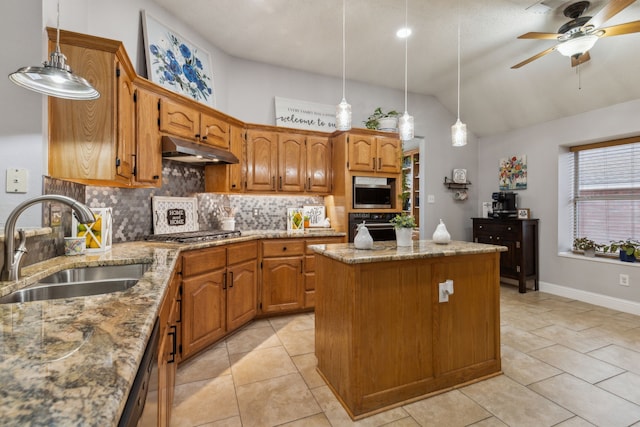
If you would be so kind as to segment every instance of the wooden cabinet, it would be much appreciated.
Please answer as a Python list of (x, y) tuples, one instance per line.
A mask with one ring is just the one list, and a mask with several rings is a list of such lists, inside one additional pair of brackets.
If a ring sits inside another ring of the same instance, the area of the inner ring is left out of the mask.
[(160, 337), (158, 351), (158, 377), (150, 379), (150, 393), (157, 389), (158, 403), (157, 407), (158, 427), (168, 427), (170, 421), (174, 392), (180, 340), (180, 322), (181, 318), (180, 307), (180, 297), (181, 267), (179, 261), (171, 280), (169, 289), (159, 311)]
[(209, 164), (205, 166), (205, 192), (243, 192), (245, 187), (246, 177), (246, 160), (244, 139), (245, 135), (244, 129), (238, 125), (230, 125), (230, 138), (229, 151), (235, 155), (240, 162), (236, 164)]
[(305, 242), (304, 269), (304, 308), (311, 308), (315, 306), (315, 283), (316, 279), (315, 264), (315, 252), (308, 247), (311, 245), (338, 243), (343, 243), (347, 237), (318, 237), (316, 238), (307, 238)]
[(348, 151), (348, 169), (352, 171), (382, 172), (387, 173), (399, 173), (401, 170), (400, 159), (401, 161), (401, 144), (399, 139), (367, 135), (362, 135), (355, 133), (349, 135), (347, 139)]
[(332, 188), (331, 185), (332, 178), (331, 169), (331, 145), (328, 137), (312, 136), (306, 136), (306, 191), (318, 193), (330, 193)]
[(327, 193), (331, 192), (331, 145), (328, 137), (302, 134), (285, 131), (248, 129), (246, 135), (246, 190), (262, 192), (304, 192)]
[[(49, 173), (52, 177), (89, 184), (129, 186), (131, 182), (135, 149), (135, 113), (133, 80), (136, 76), (122, 44), (116, 41), (60, 30), (60, 45), (76, 73), (86, 78), (101, 94), (100, 99), (85, 101), (78, 101), (48, 97), (49, 122)], [(48, 27), (50, 50), (55, 49), (56, 30)]]
[(157, 107), (159, 98), (156, 94), (140, 86), (136, 86), (135, 97), (135, 121), (136, 145), (134, 166), (133, 170), (134, 186), (160, 186), (162, 174), (162, 163), (161, 142), (157, 124), (158, 118), (158, 111)]
[(160, 101), (160, 131), (169, 134), (227, 149), (229, 148), (230, 132), (229, 124), (224, 120), (206, 112), (197, 110), (184, 103), (164, 97)]
[(262, 313), (268, 313), (299, 310), (304, 307), (303, 257), (305, 246), (304, 238), (297, 239), (276, 239), (262, 241), (261, 278), (261, 297), (260, 308)]
[(509, 250), (500, 254), (500, 276), (518, 280), (519, 292), (526, 293), (526, 280), (534, 280), (534, 290), (538, 290), (539, 283), (538, 236), (538, 219), (532, 219), (522, 220), (518, 219), (505, 219), (473, 218), (473, 238), (475, 242), (506, 246)]
[(257, 310), (257, 242), (247, 242), (223, 247), (216, 247), (196, 250), (185, 253), (182, 258), (183, 266), (183, 320), (182, 357), (187, 358), (198, 352), (253, 318)]

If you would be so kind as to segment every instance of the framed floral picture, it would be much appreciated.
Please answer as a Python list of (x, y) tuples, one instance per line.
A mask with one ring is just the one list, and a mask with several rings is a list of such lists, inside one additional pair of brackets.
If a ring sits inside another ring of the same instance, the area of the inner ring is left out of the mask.
[(209, 53), (165, 25), (143, 10), (142, 15), (146, 62), (149, 80), (179, 94), (184, 95), (215, 108), (215, 97), (211, 61)]
[(526, 155), (522, 155), (518, 156), (513, 156), (500, 159), (499, 172), (499, 190), (522, 190), (527, 188), (527, 164)]

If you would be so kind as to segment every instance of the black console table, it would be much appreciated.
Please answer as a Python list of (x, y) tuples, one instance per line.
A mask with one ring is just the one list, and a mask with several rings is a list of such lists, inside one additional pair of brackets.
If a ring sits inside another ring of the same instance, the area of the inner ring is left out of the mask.
[(538, 219), (507, 219), (473, 218), (473, 241), (479, 243), (485, 243), (506, 246), (509, 250), (500, 254), (500, 276), (508, 278), (518, 280), (520, 293), (526, 293), (526, 280), (534, 279), (534, 291), (539, 289)]

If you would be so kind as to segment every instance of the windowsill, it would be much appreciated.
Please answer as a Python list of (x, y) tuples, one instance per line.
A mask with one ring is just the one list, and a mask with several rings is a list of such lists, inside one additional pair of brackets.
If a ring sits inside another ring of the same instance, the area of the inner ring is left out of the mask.
[(597, 262), (611, 264), (622, 265), (630, 267), (640, 267), (640, 263), (636, 261), (635, 263), (621, 261), (618, 257), (606, 255), (598, 255), (594, 257), (589, 257), (584, 255), (571, 252), (559, 252), (558, 256), (566, 258), (576, 259), (591, 262)]

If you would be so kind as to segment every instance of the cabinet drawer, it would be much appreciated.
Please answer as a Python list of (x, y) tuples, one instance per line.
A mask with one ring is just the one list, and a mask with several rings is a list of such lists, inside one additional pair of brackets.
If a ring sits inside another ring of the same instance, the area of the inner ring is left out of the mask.
[(161, 98), (160, 105), (160, 131), (165, 132), (170, 134), (187, 138), (194, 139), (199, 130), (199, 112), (165, 98)]
[(263, 257), (287, 256), (296, 255), (302, 255), (304, 252), (304, 247), (305, 243), (303, 239), (293, 239), (289, 240), (280, 240), (262, 241), (262, 251)]
[(227, 247), (228, 264), (230, 265), (238, 263), (245, 261), (257, 259), (257, 241), (244, 243), (234, 244)]
[(206, 272), (226, 267), (226, 247), (217, 247), (215, 248), (209, 248), (187, 252), (183, 256), (182, 262), (183, 272), (183, 278), (194, 276)]
[(305, 254), (310, 255), (314, 254), (316, 252), (309, 248), (310, 245), (322, 244), (343, 243), (345, 239), (342, 237), (326, 237), (322, 238), (318, 238), (306, 239)]

